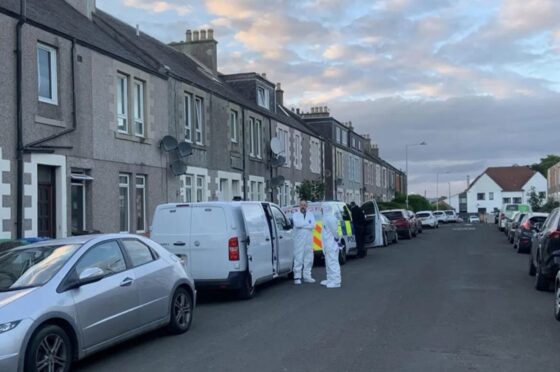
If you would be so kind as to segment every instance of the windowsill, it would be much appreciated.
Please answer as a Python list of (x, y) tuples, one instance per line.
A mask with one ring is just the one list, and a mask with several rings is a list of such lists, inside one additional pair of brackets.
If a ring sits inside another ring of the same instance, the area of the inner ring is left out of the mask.
[(250, 155), (249, 160), (256, 162), (263, 163), (264, 163), (264, 160), (260, 157), (256, 157), (252, 155)]
[(45, 98), (43, 98), (39, 97), (38, 101), (41, 103), (47, 104), (55, 106), (58, 106), (58, 102), (57, 100), (53, 100)]
[(144, 137), (141, 137), (129, 134), (123, 133), (116, 131), (115, 134), (115, 138), (117, 139), (129, 141), (144, 144), (150, 145), (152, 144), (152, 140)]
[(35, 115), (35, 123), (57, 127), (66, 128), (66, 126), (64, 122), (63, 121), (47, 118), (39, 115)]

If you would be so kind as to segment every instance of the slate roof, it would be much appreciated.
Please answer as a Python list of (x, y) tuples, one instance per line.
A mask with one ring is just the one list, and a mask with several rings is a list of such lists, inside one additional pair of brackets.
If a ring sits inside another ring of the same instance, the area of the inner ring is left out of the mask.
[(467, 191), (485, 174), (489, 176), (494, 182), (496, 182), (501, 189), (506, 192), (513, 192), (522, 191), (525, 184), (534, 176), (536, 172), (527, 166), (510, 166), (508, 167), (490, 167), (488, 168), (472, 182)]

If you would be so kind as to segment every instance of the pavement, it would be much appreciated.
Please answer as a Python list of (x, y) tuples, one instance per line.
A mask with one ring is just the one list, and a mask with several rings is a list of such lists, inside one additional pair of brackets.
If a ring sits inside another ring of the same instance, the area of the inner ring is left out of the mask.
[[(553, 318), (553, 294), (538, 292), (532, 287), (533, 281), (528, 275), (528, 255), (518, 255), (494, 225), (472, 224), (443, 225), (437, 230), (426, 230), (417, 238), (384, 248), (371, 249), (365, 260), (351, 259), (342, 269), (342, 289), (325, 289), (317, 283), (294, 286), (291, 280), (283, 279), (258, 287), (256, 297), (248, 301), (239, 301), (229, 296), (213, 293), (201, 296), (190, 332), (179, 336), (169, 336), (157, 331), (104, 351), (80, 362), (75, 366), (78, 371), (299, 371), (560, 371), (560, 323)], [(318, 282), (324, 278), (324, 267), (316, 267), (313, 273)]]

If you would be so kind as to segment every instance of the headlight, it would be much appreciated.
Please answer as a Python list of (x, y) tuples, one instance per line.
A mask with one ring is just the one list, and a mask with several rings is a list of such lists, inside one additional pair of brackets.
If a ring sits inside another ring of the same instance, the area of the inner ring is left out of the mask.
[(21, 321), (22, 320), (17, 320), (19, 321), (14, 321), (1, 324), (0, 325), (0, 334), (7, 332), (15, 328)]

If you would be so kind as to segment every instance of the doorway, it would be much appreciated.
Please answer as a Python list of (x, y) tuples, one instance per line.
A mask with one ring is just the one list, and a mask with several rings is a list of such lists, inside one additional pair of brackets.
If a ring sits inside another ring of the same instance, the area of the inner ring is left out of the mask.
[(38, 190), (37, 194), (38, 198), (37, 206), (38, 226), (38, 236), (43, 237), (56, 238), (56, 210), (55, 167), (40, 165), (38, 165)]

